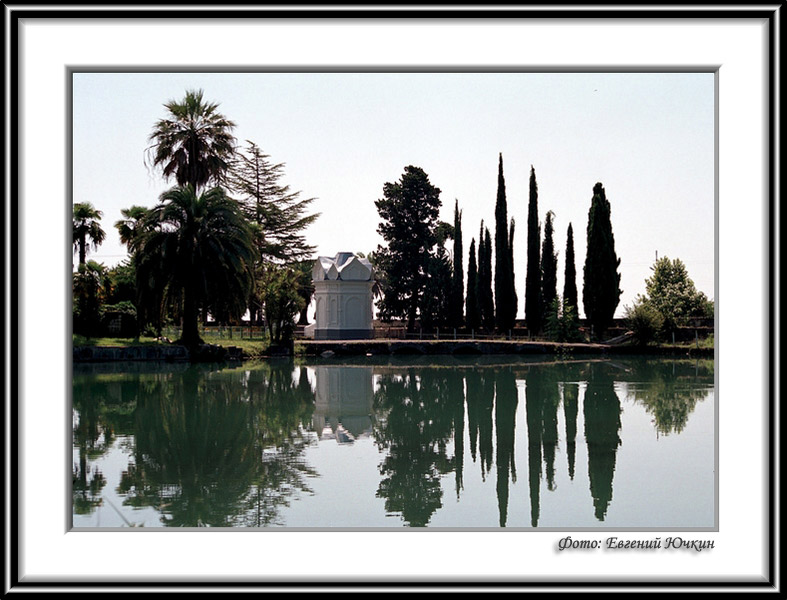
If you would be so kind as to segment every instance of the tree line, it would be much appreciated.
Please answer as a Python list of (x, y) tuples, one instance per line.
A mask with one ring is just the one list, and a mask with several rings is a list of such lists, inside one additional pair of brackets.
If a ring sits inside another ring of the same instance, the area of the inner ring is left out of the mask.
[[(453, 225), (439, 221), (440, 189), (432, 184), (423, 169), (411, 165), (406, 167), (399, 181), (384, 184), (383, 196), (376, 204), (381, 220), (378, 230), (387, 245), (379, 245), (371, 257), (383, 283), (378, 303), (380, 318), (385, 321), (405, 320), (408, 331), (413, 331), (418, 317), (423, 328), (443, 327), (509, 335), (515, 327), (519, 301), (515, 286), (514, 217), (509, 218), (502, 155), (499, 154), (494, 226), (494, 238), (482, 219), (477, 237), (470, 240), (466, 283), (463, 266), (462, 212), (456, 199)], [(580, 339), (573, 227), (569, 222), (566, 238), (564, 278), (561, 297), (558, 293), (558, 257), (554, 237), (554, 211), (547, 211), (543, 225), (543, 241), (538, 208), (538, 188), (535, 170), (531, 165), (529, 184), (524, 312), (528, 335), (545, 335), (561, 341), (575, 341)], [(583, 274), (583, 308), (594, 335), (601, 337), (611, 323), (621, 295), (619, 265), (612, 230), (610, 205), (601, 182), (593, 187), (587, 223), (587, 252)], [(448, 254), (445, 244), (448, 237), (453, 239), (452, 253)]]
[(87, 251), (100, 245), (107, 237), (99, 223), (103, 213), (87, 202), (73, 204), (73, 244), (80, 261), (74, 276), (74, 333), (95, 334), (103, 309), (114, 308), (135, 314), (137, 334), (146, 331), (160, 336), (164, 324), (182, 322), (181, 343), (190, 346), (201, 343), (198, 323), (210, 314), (219, 323), (237, 322), (248, 310), (252, 323), (266, 323), (272, 343), (280, 343), (291, 338), (295, 315), (304, 313), (312, 294), (310, 261), (315, 247), (308, 244), (302, 232), (320, 216), (308, 210), (315, 198), (303, 198), (282, 182), (284, 163), (276, 163), (251, 140), (241, 147), (232, 133), (236, 124), (218, 111), (218, 104), (204, 99), (202, 90), (188, 90), (183, 99), (166, 102), (167, 115), (154, 124), (145, 153), (147, 165), (176, 184), (161, 195), (155, 207), (132, 206), (121, 211), (123, 218), (115, 223), (122, 243), (128, 247), (129, 258), (113, 270), (87, 258)]
[[(303, 324), (313, 292), (311, 277), (314, 247), (307, 242), (303, 231), (320, 216), (309, 211), (313, 198), (303, 198), (282, 182), (284, 163), (276, 163), (252, 140), (241, 147), (232, 133), (236, 124), (220, 113), (216, 103), (206, 101), (200, 89), (165, 104), (167, 115), (154, 124), (145, 154), (148, 165), (176, 184), (161, 195), (153, 208), (133, 205), (121, 211), (123, 218), (114, 224), (130, 257), (112, 270), (86, 257), (90, 249), (96, 249), (107, 237), (100, 225), (102, 212), (88, 203), (73, 204), (73, 245), (79, 261), (73, 280), (74, 333), (96, 335), (102, 312), (113, 311), (133, 316), (137, 335), (147, 331), (160, 337), (163, 325), (181, 323), (181, 344), (201, 344), (198, 324), (209, 315), (220, 323), (237, 323), (248, 310), (251, 323), (266, 324), (272, 344), (291, 342), (297, 314)], [(439, 220), (441, 193), (421, 167), (406, 166), (400, 180), (383, 184), (383, 197), (375, 201), (380, 220), (377, 230), (384, 242), (368, 255), (378, 274), (373, 288), (381, 321), (403, 320), (408, 330), (451, 328), (509, 336), (517, 325), (518, 302), (515, 275), (515, 219), (509, 216), (502, 155), (499, 155), (493, 234), (482, 219), (477, 237), (470, 239), (465, 279), (462, 210), (455, 199), (453, 224)], [(528, 334), (563, 341), (581, 340), (573, 226), (567, 225), (562, 296), (558, 292), (558, 251), (555, 244), (554, 211), (548, 210), (541, 222), (535, 169), (531, 164), (528, 195), (524, 314)], [(612, 322), (621, 294), (619, 265), (611, 222), (611, 206), (601, 182), (593, 186), (586, 228), (587, 249), (582, 276), (582, 304), (592, 338), (601, 338)], [(626, 311), (644, 339), (656, 339), (647, 328), (662, 332), (680, 325), (691, 316), (712, 314), (712, 302), (696, 291), (682, 264), (655, 264), (656, 275), (668, 272)]]

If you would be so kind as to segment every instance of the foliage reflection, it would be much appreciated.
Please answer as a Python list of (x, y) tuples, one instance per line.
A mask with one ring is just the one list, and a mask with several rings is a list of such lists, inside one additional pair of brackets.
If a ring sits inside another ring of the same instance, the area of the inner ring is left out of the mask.
[[(498, 518), (487, 526), (508, 527), (514, 513), (527, 515), (530, 527), (539, 527), (543, 502), (562, 485), (569, 485), (586, 474), (587, 514), (604, 523), (612, 506), (619, 449), (623, 442), (623, 401), (643, 406), (652, 419), (656, 435), (678, 435), (685, 429), (696, 406), (713, 389), (713, 363), (634, 359), (625, 361), (509, 362), (455, 361), (449, 364), (347, 364), (297, 366), (291, 361), (262, 363), (247, 367), (217, 369), (208, 365), (170, 366), (134, 373), (75, 373), (73, 401), (73, 514), (86, 516), (103, 505), (108, 483), (100, 462), (112, 446), (127, 448), (128, 464), (112, 487), (127, 509), (154, 508), (164, 526), (262, 527), (287, 525), (284, 513), (292, 501), (313, 493), (308, 480), (321, 474), (308, 464), (304, 450), (327, 439), (349, 444), (369, 436), (380, 453), (375, 497), (384, 500), (385, 514), (409, 527), (431, 526), (449, 494), (463, 502), (467, 477), (473, 477), (496, 501)], [(527, 464), (527, 483), (517, 491), (517, 456)]]

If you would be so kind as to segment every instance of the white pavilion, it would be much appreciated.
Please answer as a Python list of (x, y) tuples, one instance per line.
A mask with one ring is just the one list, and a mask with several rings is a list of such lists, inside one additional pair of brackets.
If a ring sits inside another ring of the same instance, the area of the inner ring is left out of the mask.
[(369, 339), (374, 337), (372, 304), (372, 289), (374, 282), (374, 269), (369, 261), (350, 252), (341, 252), (332, 257), (318, 257), (313, 266), (312, 275), (316, 305), (315, 323), (306, 327), (305, 336), (319, 340), (360, 339)]

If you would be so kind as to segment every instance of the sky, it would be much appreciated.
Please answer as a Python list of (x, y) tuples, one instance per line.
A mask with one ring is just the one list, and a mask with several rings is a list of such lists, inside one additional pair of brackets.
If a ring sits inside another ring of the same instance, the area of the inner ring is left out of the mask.
[(509, 217), (516, 221), (514, 259), (520, 318), (524, 318), (528, 195), (530, 168), (535, 168), (542, 231), (547, 211), (554, 212), (555, 246), (558, 253), (558, 293), (562, 293), (567, 226), (573, 225), (578, 289), (581, 297), (587, 221), (594, 183), (602, 182), (611, 206), (611, 219), (623, 291), (616, 314), (619, 318), (644, 289), (656, 257), (681, 258), (698, 289), (714, 298), (714, 74), (710, 73), (163, 73), (73, 73), (73, 202), (89, 202), (102, 211), (106, 242), (87, 256), (110, 267), (128, 256), (113, 225), (131, 205), (155, 206), (161, 193), (175, 185), (145, 165), (145, 153), (155, 121), (167, 116), (166, 101), (183, 99), (186, 90), (202, 89), (206, 100), (219, 103), (219, 111), (237, 124), (233, 133), (241, 145), (253, 140), (275, 163), (285, 163), (283, 181), (304, 198), (315, 198), (310, 208), (321, 215), (304, 234), (320, 256), (347, 251), (369, 253), (383, 242), (377, 231), (379, 220), (374, 201), (382, 196), (384, 183), (399, 181), (407, 165), (421, 167), (441, 193), (441, 220), (452, 223), (456, 200), (462, 213), (465, 273), (471, 238), (477, 239), (482, 219), (493, 237), (498, 161), (502, 154)]

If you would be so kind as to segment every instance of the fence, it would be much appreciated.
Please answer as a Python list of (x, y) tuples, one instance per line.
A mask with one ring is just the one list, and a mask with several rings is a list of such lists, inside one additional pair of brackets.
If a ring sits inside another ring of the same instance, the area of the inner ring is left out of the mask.
[[(264, 341), (268, 339), (266, 327), (245, 325), (241, 326), (209, 326), (199, 326), (200, 337), (207, 342), (219, 340), (237, 340)], [(180, 337), (181, 327), (166, 327), (162, 329), (162, 335), (170, 340), (174, 340)]]
[(481, 331), (449, 328), (412, 332), (408, 333), (405, 327), (395, 326), (377, 325), (375, 329), (375, 339), (428, 340), (480, 340), (514, 340), (523, 341), (531, 339), (526, 332), (520, 329), (511, 330), (508, 334), (495, 333), (491, 334)]
[[(427, 340), (445, 341), (456, 340), (476, 340), (481, 341), (496, 340), (527, 341), (535, 339), (529, 335), (526, 329), (518, 327), (505, 334), (453, 328), (429, 330), (420, 330), (408, 333), (405, 326), (395, 325), (375, 324), (374, 331), (374, 339)], [(207, 326), (201, 325), (199, 329), (200, 335), (206, 342), (221, 340), (233, 340), (264, 341), (268, 339), (267, 329), (262, 326), (239, 325), (233, 326)], [(713, 327), (678, 327), (672, 341), (689, 341), (704, 338), (713, 333)], [(167, 327), (162, 330), (162, 335), (171, 340), (179, 339), (181, 331), (179, 327)], [(610, 339), (627, 332), (625, 327), (613, 326), (607, 330), (605, 338)], [(295, 326), (295, 339), (303, 338), (303, 326)], [(583, 338), (587, 332), (581, 328)]]

